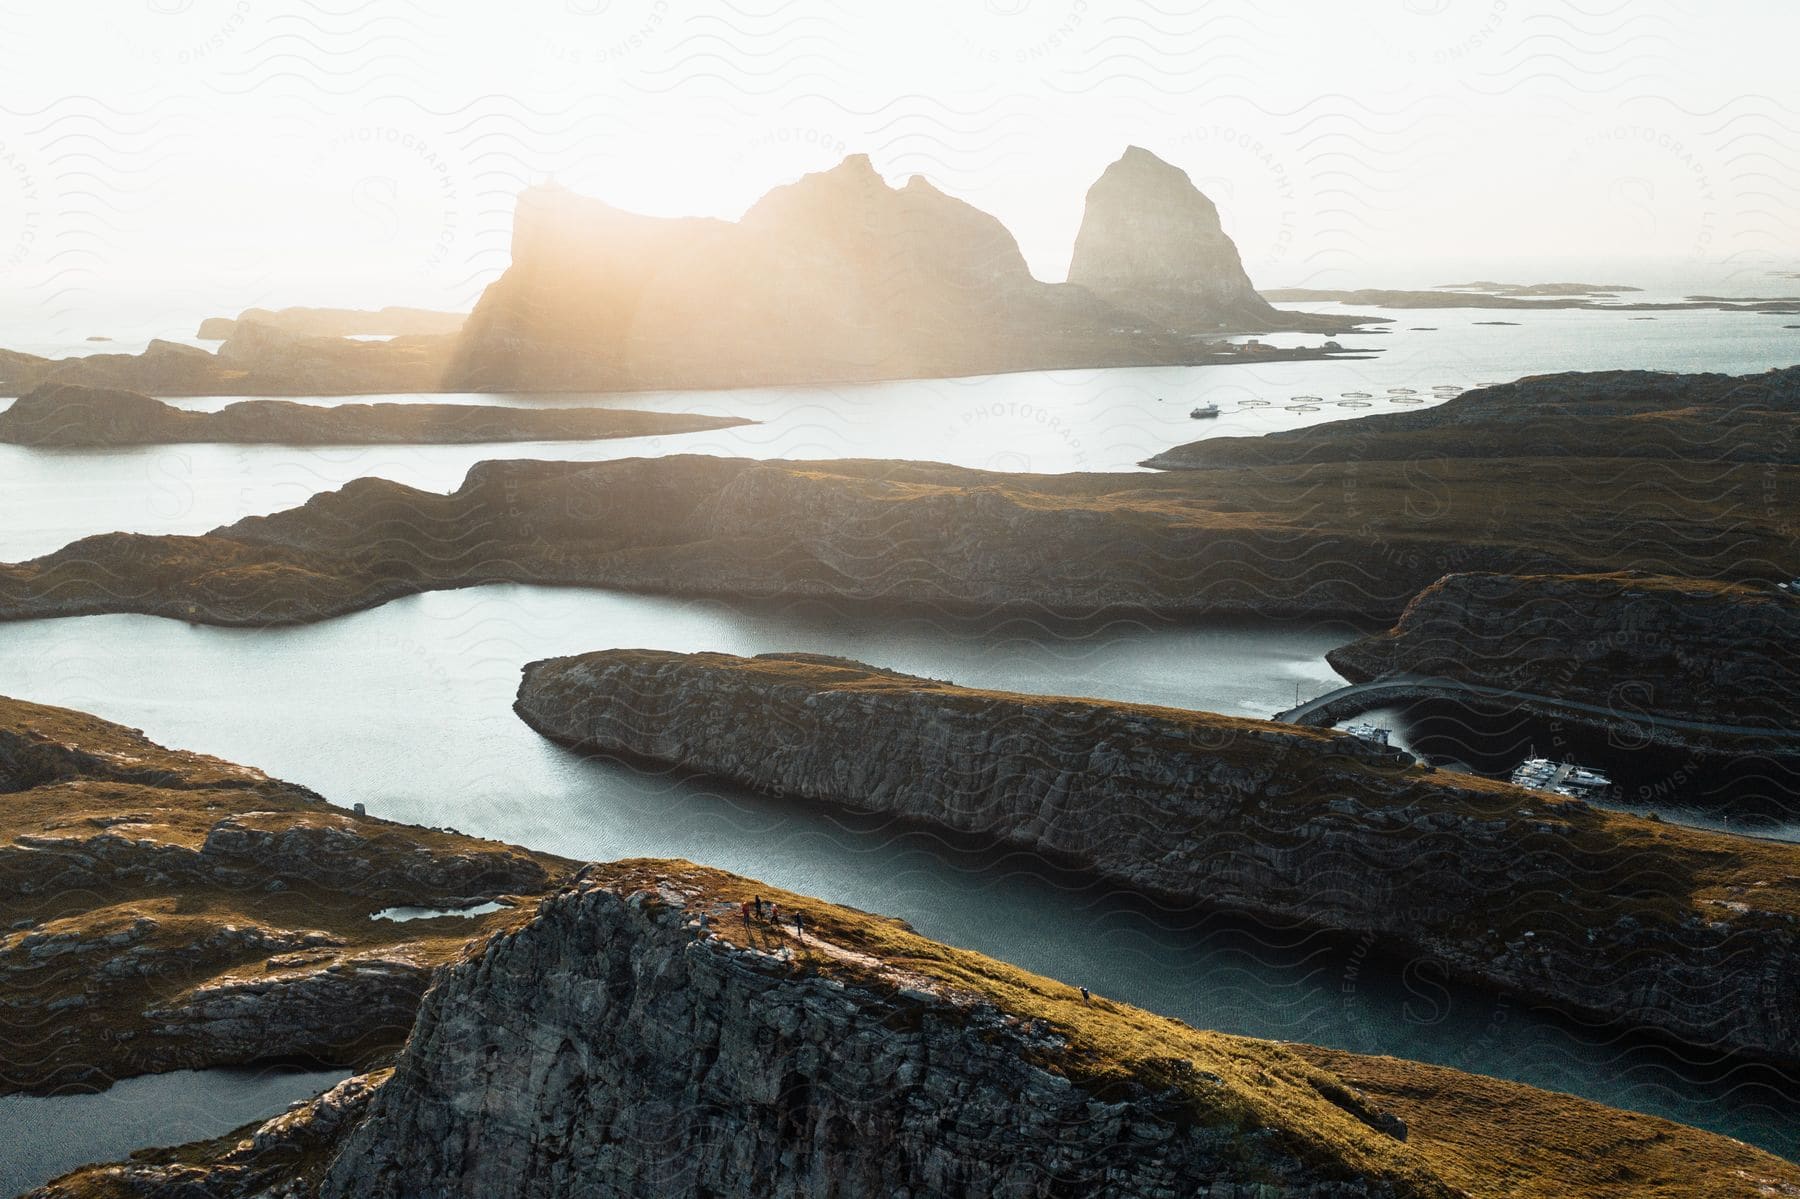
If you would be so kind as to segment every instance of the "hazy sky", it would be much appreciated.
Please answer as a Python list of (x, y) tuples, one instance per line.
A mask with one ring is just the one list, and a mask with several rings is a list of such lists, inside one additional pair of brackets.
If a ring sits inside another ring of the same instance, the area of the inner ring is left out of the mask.
[(1258, 285), (1452, 282), (1442, 274), (1530, 275), (1527, 260), (1657, 258), (1745, 280), (1800, 266), (1800, 5), (1790, 0), (1409, 0), (1111, 3), (1094, 0), (965, 0), (939, 4), (679, 3), (674, 0), (319, 0), (0, 0), (0, 297), (75, 322), (125, 292), (146, 293), (180, 312), (296, 302), (468, 304), (506, 263), (512, 196), (546, 177), (637, 211), (736, 216), (767, 187), (863, 150), (894, 183), (915, 172), (1003, 218), (1041, 278), (1062, 278), (1087, 184), (1127, 143), (1141, 143), (1187, 170), (1216, 199)]

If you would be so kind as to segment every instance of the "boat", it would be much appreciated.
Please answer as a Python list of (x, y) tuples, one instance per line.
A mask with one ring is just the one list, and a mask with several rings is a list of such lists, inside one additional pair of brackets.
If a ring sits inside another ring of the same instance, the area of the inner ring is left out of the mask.
[(1367, 723), (1353, 723), (1345, 726), (1343, 732), (1378, 745), (1386, 746), (1390, 744), (1390, 730), (1385, 727)]
[(1189, 414), (1191, 419), (1198, 419), (1215, 418), (1219, 416), (1221, 411), (1217, 403), (1209, 403), (1205, 405), (1194, 407)]
[(1560, 763), (1538, 756), (1533, 752), (1516, 767), (1509, 778), (1516, 785), (1576, 799), (1604, 798), (1613, 788), (1613, 781), (1601, 771), (1566, 760)]

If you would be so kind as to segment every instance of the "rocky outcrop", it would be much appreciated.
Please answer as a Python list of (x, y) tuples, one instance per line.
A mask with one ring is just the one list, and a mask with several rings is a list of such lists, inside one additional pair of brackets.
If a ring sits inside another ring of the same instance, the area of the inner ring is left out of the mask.
[(1800, 596), (1771, 587), (1729, 585), (1686, 579), (1623, 573), (1573, 576), (1450, 574), (1417, 595), (1392, 629), (1337, 648), (1327, 658), (1343, 676), (1356, 683), (1398, 673), (1426, 675), (1613, 709), (1623, 721), (1644, 715), (1768, 730), (1800, 730)]
[(242, 325), (258, 324), (299, 336), (335, 338), (369, 336), (448, 335), (459, 333), (467, 314), (389, 306), (378, 310), (294, 307), (275, 310), (247, 308), (236, 318), (215, 317), (204, 319), (195, 335), (199, 340), (224, 340), (232, 337)]
[(25, 395), (0, 414), (0, 442), (48, 446), (118, 446), (204, 442), (300, 445), (394, 444), (456, 444), (519, 441), (586, 440), (682, 433), (751, 423), (741, 419), (596, 408), (527, 408), (481, 405), (408, 403), (307, 405), (271, 400), (235, 402), (216, 412), (186, 411), (134, 392), (49, 383)]
[(410, 335), (379, 341), (303, 336), (251, 321), (237, 326), (217, 353), (181, 343), (155, 340), (140, 354), (95, 354), (58, 359), (0, 353), (0, 391), (18, 396), (48, 383), (176, 396), (386, 394), (442, 391), (453, 340), (449, 335)]
[(1767, 497), (1800, 487), (1800, 469), (1787, 464), (1675, 463), (1654, 472), (1614, 470), (1572, 487), (1568, 460), (1401, 459), (1315, 468), (1242, 468), (1146, 474), (1014, 475), (903, 461), (763, 462), (693, 455), (592, 463), (482, 462), (450, 496), (363, 479), (283, 513), (241, 521), (199, 537), (113, 534), (87, 538), (31, 562), (0, 566), (0, 620), (128, 611), (220, 624), (254, 625), (316, 620), (426, 590), (504, 581), (604, 587), (687, 595), (816, 597), (937, 608), (1091, 614), (1105, 610), (1164, 616), (1349, 614), (1392, 621), (1417, 592), (1449, 572), (1570, 573), (1631, 568), (1678, 576), (1740, 580), (1792, 569), (1786, 509)]
[[(738, 221), (638, 216), (555, 188), (532, 188), (518, 200), (511, 268), (487, 289), (465, 327), (449, 385), (458, 388), (612, 389), (727, 386), (961, 375), (1024, 369), (1212, 361), (1224, 350), (1190, 336), (1196, 328), (1218, 329), (1216, 313), (1260, 311), (1258, 328), (1345, 329), (1356, 322), (1282, 314), (1236, 292), (1225, 309), (1196, 292), (1178, 322), (1157, 322), (1118, 308), (1090, 288), (1042, 284), (1032, 277), (1013, 237), (996, 219), (914, 177), (898, 189), (887, 185), (864, 154), (769, 192)], [(1199, 255), (1236, 257), (1214, 220), (1203, 252), (1187, 225), (1168, 229), (1190, 239), (1162, 250), (1195, 261)]]
[[(1461, 459), (1516, 460), (1620, 460), (1615, 468), (1592, 467), (1565, 483), (1566, 490), (1609, 484), (1615, 471), (1643, 475), (1645, 459), (1697, 463), (1800, 464), (1795, 422), (1800, 416), (1800, 366), (1743, 376), (1636, 371), (1581, 372), (1527, 377), (1516, 382), (1467, 392), (1435, 407), (1361, 417), (1353, 423), (1336, 423), (1254, 437), (1216, 438), (1176, 447), (1143, 463), (1166, 469), (1285, 465), (1321, 465)], [(1769, 476), (1769, 500), (1786, 504), (1792, 484), (1773, 472)]]
[[(592, 1194), (650, 1199), (936, 1196), (1208, 1196), (1217, 1199), (1582, 1195), (1589, 1199), (1782, 1193), (1800, 1183), (1794, 1166), (1725, 1138), (1546, 1092), (1435, 1067), (1200, 1031), (915, 935), (903, 925), (679, 861), (640, 861), (588, 867), (522, 925), (472, 949), (438, 976), (394, 1069), (357, 1077), (278, 1118), (217, 1141), (76, 1172), (38, 1193), (38, 1199), (190, 1193), (221, 1199), (273, 1194), (321, 1199), (471, 1195), (532, 1199)], [(779, 919), (740, 915), (753, 896), (778, 904)]]
[(451, 909), (497, 897), (543, 893), (570, 864), (502, 844), (393, 823), (333, 807), (309, 791), (217, 759), (165, 750), (137, 733), (83, 714), (0, 698), (0, 909), (8, 914), (0, 939), (0, 1093), (106, 1083), (130, 1074), (298, 1057), (358, 1064), (402, 1041), (433, 968), (456, 954), (469, 935), (503, 927), (517, 912), (401, 923), (370, 918), (391, 905)]
[(1428, 954), (1463, 976), (1564, 1008), (1722, 1048), (1793, 1057), (1800, 1024), (1800, 847), (1668, 826), (1473, 777), (1438, 772), (1346, 735), (1165, 708), (977, 691), (808, 654), (757, 657), (616, 650), (528, 665), (515, 710), (538, 731), (576, 748), (666, 761), (779, 795), (883, 813), (1042, 853), (1155, 897), (1207, 904), (1362, 935), (1401, 954)]
[(1177, 328), (1255, 330), (1282, 328), (1287, 318), (1255, 291), (1242, 265), (1236, 246), (1224, 232), (1216, 205), (1194, 186), (1187, 173), (1134, 145), (1104, 171), (1088, 191), (1067, 279), (1120, 307)]

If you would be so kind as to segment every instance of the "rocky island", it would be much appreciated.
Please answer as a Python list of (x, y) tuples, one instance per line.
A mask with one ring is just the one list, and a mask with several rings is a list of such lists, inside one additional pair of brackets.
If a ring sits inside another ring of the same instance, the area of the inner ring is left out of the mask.
[[(0, 352), (0, 390), (20, 394), (47, 382), (121, 388), (162, 395), (288, 395), (463, 391), (610, 391), (846, 382), (1088, 367), (1242, 362), (1248, 357), (1226, 335), (1281, 330), (1337, 334), (1386, 319), (1279, 311), (1257, 296), (1213, 205), (1182, 171), (1132, 146), (1089, 191), (1069, 282), (1054, 285), (1034, 279), (1012, 234), (994, 217), (939, 190), (920, 175), (892, 188), (863, 154), (770, 191), (737, 221), (643, 216), (551, 186), (530, 188), (517, 199), (510, 268), (486, 290), (470, 316), (412, 310), (255, 309), (203, 323), (201, 337), (224, 340), (217, 352), (160, 340), (139, 355), (107, 354), (61, 359)], [(1256, 363), (1360, 355), (1324, 344), (1298, 348), (1261, 347)], [(394, 333), (380, 342), (352, 334)]]
[(903, 817), (941, 830), (1032, 850), (1161, 900), (1204, 904), (1371, 938), (1397, 953), (1426, 954), (1465, 977), (1571, 1011), (1674, 1035), (1698, 1045), (1800, 1061), (1800, 847), (1677, 827), (1413, 763), (1409, 755), (1344, 734), (1144, 705), (973, 690), (837, 659), (797, 654), (758, 657), (616, 649), (528, 665), (515, 709), (531, 727), (573, 748), (672, 763), (770, 793)]
[(194, 443), (278, 444), (285, 445), (442, 444), (592, 440), (685, 433), (754, 423), (743, 419), (601, 408), (531, 408), (495, 405), (399, 403), (308, 405), (276, 400), (240, 401), (215, 412), (187, 411), (135, 392), (48, 383), (19, 398), (0, 414), (0, 443), (42, 446), (85, 447)]
[(403, 335), (382, 341), (300, 335), (270, 325), (248, 322), (236, 326), (216, 352), (177, 342), (153, 340), (141, 354), (96, 354), (59, 359), (23, 354), (0, 354), (0, 393), (21, 395), (46, 384), (68, 384), (98, 388), (114, 388), (168, 396), (390, 394), (445, 391), (444, 378), (455, 344), (448, 335)]
[(313, 621), (427, 590), (516, 581), (694, 595), (815, 597), (939, 608), (1069, 613), (1128, 612), (1183, 619), (1236, 613), (1396, 619), (1413, 596), (1449, 573), (1580, 574), (1624, 571), (1767, 586), (1794, 575), (1790, 512), (1800, 508), (1800, 459), (1794, 448), (1791, 388), (1800, 370), (1757, 376), (1559, 375), (1469, 394), (1433, 409), (1260, 438), (1217, 438), (1159, 456), (1164, 473), (1018, 475), (923, 463), (868, 461), (783, 462), (684, 456), (591, 463), (481, 462), (449, 496), (368, 478), (268, 517), (249, 518), (200, 536), (97, 535), (26, 563), (0, 566), (0, 619), (139, 611), (221, 625)]
[(1621, 299), (1619, 294), (1641, 291), (1631, 286), (1558, 283), (1524, 285), (1482, 282), (1460, 285), (1444, 285), (1431, 289), (1348, 289), (1276, 288), (1263, 293), (1265, 299), (1280, 303), (1340, 303), (1363, 307), (1394, 309), (1444, 309), (1581, 310), (1643, 312), (1712, 310), (1772, 314), (1800, 313), (1800, 298), (1691, 296), (1679, 301), (1638, 301)]
[(295, 336), (338, 338), (369, 336), (387, 337), (423, 335), (430, 336), (458, 333), (466, 320), (466, 314), (395, 306), (389, 306), (378, 310), (296, 307), (273, 310), (261, 308), (245, 309), (236, 318), (214, 317), (203, 320), (196, 334), (199, 340), (227, 340), (234, 336), (241, 325), (258, 324)]
[(454, 909), (497, 899), (516, 906), (548, 891), (574, 864), (500, 843), (382, 820), (337, 807), (303, 788), (218, 759), (162, 748), (137, 732), (79, 712), (0, 698), (0, 911), (0, 1093), (94, 1087), (134, 1074), (285, 1059), (363, 1065), (402, 1042), (434, 968), (456, 957), (467, 939), (519, 922), (517, 906), (479, 916), (397, 921), (372, 917), (387, 908)]
[[(1285, 329), (1333, 332), (1354, 328), (1360, 321), (1279, 312), (1257, 298), (1212, 205), (1181, 171), (1133, 147), (1090, 190), (1069, 284), (1047, 284), (1033, 278), (1013, 236), (997, 219), (915, 177), (895, 189), (862, 154), (769, 192), (738, 221), (640, 216), (550, 187), (522, 194), (515, 219), (512, 267), (483, 294), (462, 333), (448, 385), (473, 390), (711, 387), (966, 375), (1014, 370), (1235, 360), (1219, 334)], [(1276, 357), (1319, 356), (1322, 351), (1281, 351)]]
[[(1767, 733), (1790, 733), (1788, 752), (1800, 752), (1800, 597), (1775, 588), (1628, 573), (1536, 576), (1465, 574), (1448, 575), (1414, 598), (1393, 628), (1331, 651), (1327, 659), (1347, 680), (1362, 682), (1396, 674), (1425, 675), (1590, 705), (1612, 711), (1622, 723), (1645, 717), (1741, 727), (1740, 735), (1641, 726), (1651, 738), (1698, 749), (1714, 745), (1738, 749)], [(1579, 712), (1561, 712), (1563, 718), (1581, 720)]]
[[(579, 1184), (609, 1195), (664, 1199), (968, 1194), (1029, 1196), (1182, 1194), (1231, 1199), (1403, 1199), (1779, 1195), (1800, 1186), (1795, 1166), (1725, 1138), (1579, 1100), (1437, 1067), (1204, 1032), (918, 936), (901, 924), (674, 860), (590, 866), (525, 921), (472, 946), (438, 976), (396, 1063), (352, 1078), (313, 1102), (232, 1136), (75, 1172), (33, 1194), (38, 1199), (204, 1194), (215, 1199), (269, 1195), (339, 1199), (483, 1193), (549, 1199)], [(779, 905), (779, 919), (742, 918), (755, 897)]]
[[(1435, 407), (1379, 414), (1254, 437), (1220, 437), (1179, 446), (1147, 460), (1143, 465), (1169, 470), (1215, 467), (1293, 465), (1328, 466), (1349, 473), (1375, 462), (1482, 459), (1493, 463), (1497, 482), (1508, 463), (1537, 459), (1625, 460), (1615, 470), (1645, 458), (1701, 464), (1764, 463), (1792, 466), (1800, 462), (1800, 366), (1741, 376), (1640, 371), (1604, 371), (1530, 376), (1511, 383), (1468, 391)], [(1585, 468), (1563, 488), (1570, 493), (1609, 488), (1613, 471)], [(1768, 471), (1772, 503), (1800, 502), (1786, 471)], [(1678, 489), (1688, 486), (1688, 475), (1678, 475), (1672, 482)], [(1495, 499), (1507, 500), (1509, 489), (1499, 489)]]

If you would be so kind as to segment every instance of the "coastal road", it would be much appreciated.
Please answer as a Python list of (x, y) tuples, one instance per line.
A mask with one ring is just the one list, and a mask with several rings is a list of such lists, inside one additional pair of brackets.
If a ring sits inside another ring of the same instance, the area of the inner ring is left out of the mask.
[(1388, 703), (1424, 699), (1469, 699), (1492, 700), (1568, 713), (1577, 718), (1587, 714), (1613, 725), (1645, 726), (1701, 736), (1751, 737), (1787, 752), (1800, 752), (1800, 730), (1781, 729), (1703, 722), (1623, 711), (1613, 708), (1439, 677), (1401, 673), (1342, 687), (1272, 716), (1275, 721), (1307, 725), (1326, 725)]

